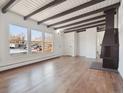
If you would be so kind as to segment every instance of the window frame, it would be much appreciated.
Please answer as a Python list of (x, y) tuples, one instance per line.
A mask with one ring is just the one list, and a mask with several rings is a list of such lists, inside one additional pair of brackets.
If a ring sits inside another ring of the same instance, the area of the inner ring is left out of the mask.
[[(8, 26), (8, 33), (9, 31), (8, 35), (8, 39), (9, 43), (8, 41), (9, 54), (11, 56), (23, 56), (24, 54), (24, 56), (29, 54), (29, 40), (28, 35), (29, 33), (28, 32), (29, 30), (27, 26), (24, 26), (16, 24), (11, 24), (11, 22)], [(25, 53), (22, 52), (18, 53), (10, 53), (10, 46), (9, 48), (10, 44), (10, 39), (9, 41), (10, 37), (10, 25), (16, 26), (22, 28), (26, 29), (27, 40), (26, 44), (27, 42), (26, 46), (27, 44), (27, 52)]]
[[(8, 55), (11, 59), (11, 57), (16, 58), (25, 57), (33, 55), (48, 54), (53, 53), (55, 49), (54, 42), (55, 41), (54, 38), (55, 40), (53, 32), (48, 32), (50, 31), (46, 32), (48, 31), (42, 31), (42, 29), (30, 27), (29, 26), (16, 23), (9, 23), (7, 27), (8, 32), (7, 30), (8, 34), (8, 47), (7, 45), (8, 51), (7, 49), (8, 53)], [(25, 53), (10, 53), (10, 47), (9, 49), (10, 40), (9, 42), (10, 34), (10, 25), (12, 25), (20, 27), (25, 28), (27, 32), (26, 31), (27, 39), (27, 45), (26, 43), (27, 47), (27, 52)], [(42, 33), (43, 45), (43, 51), (41, 52), (32, 52), (31, 48), (31, 44), (32, 30), (34, 30), (38, 31)], [(51, 52), (45, 52), (44, 49), (45, 43), (44, 45), (45, 37), (45, 33), (51, 34), (52, 35), (52, 39), (53, 49)]]
[(30, 48), (30, 54), (40, 54), (44, 53), (43, 49), (44, 51), (44, 44), (43, 42), (43, 48), (42, 52), (32, 52), (32, 48), (31, 50), (32, 46), (31, 48), (32, 38), (32, 30), (37, 31), (42, 33), (42, 37), (44, 43), (44, 40), (44, 32), (38, 29), (32, 28), (30, 28), (30, 42), (29, 47), (30, 45), (29, 50)]
[[(54, 34), (49, 32), (44, 32), (44, 42), (45, 40), (45, 33), (51, 34), (52, 36), (53, 41), (52, 39), (53, 43), (52, 41), (53, 49), (51, 52), (48, 52), (44, 51), (44, 48), (43, 49), (44, 53), (53, 53), (54, 51)], [(45, 41), (44, 43), (44, 47), (45, 47)]]

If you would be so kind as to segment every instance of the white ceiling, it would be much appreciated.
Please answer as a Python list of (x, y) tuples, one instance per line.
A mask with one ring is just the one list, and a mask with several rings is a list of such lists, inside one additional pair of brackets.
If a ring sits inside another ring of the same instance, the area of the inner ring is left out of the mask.
[[(87, 12), (88, 12), (99, 9), (100, 8), (114, 4), (120, 1), (121, 0), (106, 0), (102, 2), (94, 5), (81, 10), (74, 12), (69, 14), (55, 19), (45, 22), (47, 24), (51, 24), (52, 22), (56, 22), (64, 20), (78, 15), (83, 14)], [(42, 20), (42, 19), (41, 18), (41, 20)]]
[(56, 6), (45, 10), (31, 17), (33, 19), (37, 20), (37, 21), (45, 19), (51, 16), (55, 15), (64, 11), (72, 8), (79, 5), (89, 1), (91, 0), (68, 0)]
[[(36, 10), (45, 5), (53, 1), (54, 0), (20, 0), (19, 2), (10, 9), (11, 11), (19, 14), (25, 16)], [(36, 20), (36, 18), (33, 19)]]
[(2, 8), (8, 1), (9, 0), (0, 0), (0, 8)]
[[(89, 1), (92, 1), (90, 0), (66, 0), (66, 1), (60, 4), (53, 7), (51, 7), (40, 12), (30, 17), (32, 19), (36, 21), (41, 21), (45, 19), (60, 13), (64, 11), (68, 10), (72, 8), (80, 5)], [(9, 11), (15, 12), (15, 13), (20, 15), (25, 16), (38, 9), (53, 1), (54, 0), (17, 0), (18, 2), (11, 7), (10, 7)], [(74, 12), (61, 17), (55, 19), (49, 20), (45, 22), (44, 23), (48, 25), (64, 20), (71, 18), (75, 16), (77, 16), (91, 11), (96, 10), (100, 8), (114, 4), (118, 2), (120, 2), (120, 0), (106, 0), (104, 1), (99, 3), (91, 6)], [(72, 21), (62, 24), (54, 26), (55, 27), (57, 27), (65, 25), (72, 23), (77, 22), (81, 20), (87, 19), (93, 17), (104, 14), (102, 13), (103, 12), (99, 13), (89, 16), (82, 18)], [(0, 8), (6, 3), (10, 0), (0, 0)]]

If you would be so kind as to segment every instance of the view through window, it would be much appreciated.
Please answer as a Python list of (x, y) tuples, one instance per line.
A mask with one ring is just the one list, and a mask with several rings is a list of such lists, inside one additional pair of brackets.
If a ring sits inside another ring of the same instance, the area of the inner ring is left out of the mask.
[(47, 52), (53, 52), (53, 34), (49, 33), (45, 33), (44, 48), (44, 51)]
[(9, 34), (10, 32), (9, 40), (10, 44), (9, 45), (10, 50), (10, 54), (19, 53), (27, 53), (27, 28), (26, 28), (19, 26), (13, 25), (9, 25)]
[(31, 48), (32, 52), (43, 52), (43, 35), (41, 31), (33, 30), (31, 30)]
[[(30, 36), (26, 33), (28, 32), (27, 28), (20, 26), (14, 25), (10, 24), (12, 25), (9, 25), (9, 42), (10, 54), (14, 54), (21, 53), (26, 54), (28, 51), (28, 49), (32, 51), (30, 52), (53, 52), (53, 35), (52, 33), (42, 32), (41, 31), (32, 29), (31, 32), (31, 36)], [(28, 36), (32, 38), (29, 38), (30, 41), (31, 39), (31, 43), (28, 42), (27, 39)], [(27, 45), (28, 44), (30, 45)]]

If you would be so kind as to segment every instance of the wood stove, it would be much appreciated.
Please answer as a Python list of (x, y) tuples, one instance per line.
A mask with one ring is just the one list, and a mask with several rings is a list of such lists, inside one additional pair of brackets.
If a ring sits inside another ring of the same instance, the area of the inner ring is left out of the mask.
[(106, 28), (105, 33), (102, 44), (101, 54), (101, 58), (103, 58), (103, 68), (118, 69), (118, 65), (119, 53), (119, 44), (118, 33), (118, 29), (116, 28), (114, 28), (114, 17), (115, 9), (112, 9), (105, 11), (106, 17)]

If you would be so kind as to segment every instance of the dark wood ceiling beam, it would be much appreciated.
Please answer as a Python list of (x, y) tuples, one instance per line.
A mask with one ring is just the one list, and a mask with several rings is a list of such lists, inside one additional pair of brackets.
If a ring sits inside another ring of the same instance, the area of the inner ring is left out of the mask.
[[(77, 29), (79, 30), (75, 30), (76, 33), (77, 31), (77, 33), (87, 31), (84, 29)], [(63, 33), (66, 33), (74, 32), (73, 30), (71, 31), (67, 31)]]
[(101, 15), (97, 16), (87, 19), (73, 23), (66, 25), (58, 27), (55, 28), (58, 29), (59, 29), (67, 27), (74, 25), (80, 24), (86, 22), (96, 20), (102, 18), (106, 17), (104, 16), (106, 15)]
[(86, 29), (84, 29), (76, 31), (78, 33), (86, 31)]
[(64, 30), (64, 33), (72, 32), (77, 31), (75, 32), (80, 31), (82, 31), (80, 30), (84, 31), (89, 28), (97, 27), (100, 26), (104, 26), (105, 24), (106, 23), (102, 23), (100, 24), (95, 25), (91, 26), (88, 26), (83, 28), (71, 30)]
[(66, 29), (64, 30), (68, 30), (78, 28), (83, 27), (89, 25), (97, 24), (98, 23), (105, 22), (105, 19), (101, 20), (93, 22), (92, 22), (85, 24), (73, 27)]
[(3, 12), (1, 13), (6, 13), (11, 5), (17, 0), (9, 0), (9, 2), (3, 7), (1, 11)]
[(99, 32), (106, 31), (102, 29), (101, 29), (96, 31)]
[(106, 23), (101, 23), (96, 25), (84, 27), (83, 29), (87, 29), (100, 26), (104, 26), (105, 24)]
[(97, 27), (97, 32), (104, 31), (105, 31), (105, 26), (101, 26)]
[(38, 24), (42, 23), (46, 21), (60, 17), (62, 17), (63, 16), (71, 13), (85, 8), (93, 5), (99, 3), (103, 1), (106, 1), (104, 0), (92, 0), (90, 1), (85, 3), (71, 9), (65, 11), (61, 13), (55, 15), (47, 18), (38, 22)]
[(55, 0), (46, 5), (36, 10), (24, 17), (25, 20), (34, 15), (50, 7), (52, 7), (64, 2), (65, 1), (67, 0)]
[(65, 20), (55, 23), (54, 23), (49, 26), (60, 25), (58, 24), (63, 24), (70, 21), (77, 20), (77, 19), (85, 17), (91, 15), (101, 12), (108, 10), (112, 8), (118, 8), (120, 6), (120, 2), (115, 4), (102, 8), (92, 11), (79, 15)]

